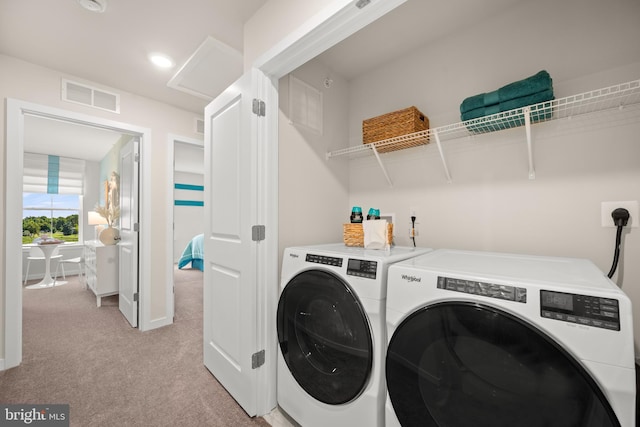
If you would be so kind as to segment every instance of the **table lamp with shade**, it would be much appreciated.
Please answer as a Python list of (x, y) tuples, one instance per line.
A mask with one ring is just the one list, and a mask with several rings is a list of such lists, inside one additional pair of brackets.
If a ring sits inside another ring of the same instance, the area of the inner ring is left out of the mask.
[(97, 212), (93, 211), (88, 211), (88, 225), (95, 225), (95, 231), (94, 240), (98, 240), (101, 231), (105, 228), (104, 226), (108, 224), (107, 220), (101, 215)]

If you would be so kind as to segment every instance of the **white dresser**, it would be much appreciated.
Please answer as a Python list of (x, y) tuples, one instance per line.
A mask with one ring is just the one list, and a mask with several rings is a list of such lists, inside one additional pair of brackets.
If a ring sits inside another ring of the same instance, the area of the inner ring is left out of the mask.
[(118, 249), (117, 245), (104, 245), (98, 241), (85, 241), (84, 245), (85, 251), (86, 282), (88, 286), (94, 293), (97, 299), (97, 306), (101, 307), (101, 298), (105, 296), (118, 294), (119, 290), (119, 266)]

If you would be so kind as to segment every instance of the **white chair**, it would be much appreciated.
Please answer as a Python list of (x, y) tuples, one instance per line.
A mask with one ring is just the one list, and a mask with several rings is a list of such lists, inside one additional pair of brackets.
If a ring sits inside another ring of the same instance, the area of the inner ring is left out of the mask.
[[(29, 272), (31, 261), (46, 261), (44, 254), (41, 249), (36, 246), (30, 248), (29, 254), (27, 258), (27, 265), (25, 277), (24, 281), (24, 285), (26, 285), (29, 276)], [(62, 255), (60, 255), (57, 247), (53, 250), (50, 260), (62, 258)], [(64, 267), (63, 269), (63, 275), (64, 273)], [(57, 267), (56, 270), (57, 273)]]
[(62, 259), (58, 261), (58, 266), (57, 264), (54, 279), (54, 287), (57, 280), (58, 274), (58, 268), (61, 267), (62, 269), (63, 278), (66, 279), (64, 268), (64, 264), (74, 264), (81, 269), (79, 271), (78, 277), (81, 278), (86, 289), (86, 280), (84, 277), (84, 257), (76, 257), (74, 258), (66, 259)]

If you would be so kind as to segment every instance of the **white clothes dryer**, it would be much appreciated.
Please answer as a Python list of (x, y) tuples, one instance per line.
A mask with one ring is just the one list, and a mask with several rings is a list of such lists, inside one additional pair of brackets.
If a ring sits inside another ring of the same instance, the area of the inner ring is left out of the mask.
[(509, 427), (635, 427), (635, 370), (631, 304), (629, 298), (591, 262), (583, 259), (546, 257), (447, 250), (437, 250), (428, 254), (390, 266), (388, 274), (387, 320), (389, 343), (386, 359), (386, 377), (388, 393), (385, 410), (386, 426)]
[(303, 427), (383, 426), (386, 392), (384, 386), (384, 359), (386, 344), (385, 310), (387, 271), (389, 265), (431, 251), (423, 248), (393, 247), (387, 251), (348, 247), (342, 243), (285, 249), (282, 267), (281, 291), (277, 311), (277, 329), (279, 344), (277, 367), (277, 398), (279, 406)]

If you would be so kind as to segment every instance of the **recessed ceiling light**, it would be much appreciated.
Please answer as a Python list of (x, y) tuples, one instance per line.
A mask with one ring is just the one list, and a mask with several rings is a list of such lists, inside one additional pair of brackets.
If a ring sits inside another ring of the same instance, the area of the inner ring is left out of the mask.
[(86, 9), (90, 11), (98, 13), (102, 13), (106, 10), (107, 4), (107, 0), (77, 0), (80, 5)]
[(172, 59), (166, 55), (158, 53), (153, 53), (149, 55), (149, 59), (152, 63), (158, 67), (163, 68), (171, 68), (175, 65)]

